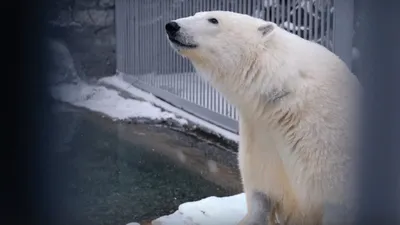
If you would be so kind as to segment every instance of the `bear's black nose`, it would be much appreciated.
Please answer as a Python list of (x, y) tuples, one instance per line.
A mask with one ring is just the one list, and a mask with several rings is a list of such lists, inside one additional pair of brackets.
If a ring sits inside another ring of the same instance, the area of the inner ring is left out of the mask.
[(166, 31), (169, 36), (173, 36), (179, 31), (180, 27), (176, 22), (168, 22), (165, 26)]

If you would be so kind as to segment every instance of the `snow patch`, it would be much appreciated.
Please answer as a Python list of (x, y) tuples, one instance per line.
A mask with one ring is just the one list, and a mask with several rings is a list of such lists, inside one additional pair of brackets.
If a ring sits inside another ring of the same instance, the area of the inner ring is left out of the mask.
[(227, 139), (238, 142), (238, 135), (217, 126), (192, 115), (180, 109), (179, 109), (147, 92), (141, 90), (135, 87), (127, 82), (123, 80), (122, 74), (118, 74), (113, 76), (103, 78), (99, 80), (99, 82), (108, 85), (116, 87), (118, 89), (123, 90), (139, 98), (141, 98), (176, 115), (186, 119), (199, 126), (207, 129), (217, 135), (220, 135)]
[(226, 197), (217, 197), (213, 196), (197, 201), (184, 203), (180, 205), (177, 211), (172, 214), (164, 216), (152, 221), (152, 225), (227, 225), (238, 224), (247, 212), (246, 202), (244, 193)]
[(83, 82), (80, 82), (76, 84), (64, 83), (51, 87), (51, 94), (53, 98), (60, 101), (69, 103), (76, 106), (86, 108), (90, 110), (102, 113), (116, 120), (122, 120), (134, 118), (143, 118), (162, 121), (172, 119), (183, 125), (187, 125), (187, 120), (178, 118), (174, 114), (164, 111), (148, 102), (144, 102), (132, 99), (126, 99), (119, 95), (117, 91), (101, 86), (88, 84)]

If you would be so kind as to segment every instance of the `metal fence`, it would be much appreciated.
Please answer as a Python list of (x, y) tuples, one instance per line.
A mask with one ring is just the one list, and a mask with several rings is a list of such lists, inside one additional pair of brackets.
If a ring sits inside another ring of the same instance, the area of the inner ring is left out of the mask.
[(164, 32), (164, 25), (168, 20), (191, 15), (199, 11), (216, 10), (227, 10), (246, 14), (274, 22), (283, 28), (306, 39), (314, 41), (326, 47), (337, 54), (351, 67), (352, 52), (353, 16), (353, 0), (145, 0), (116, 0), (117, 68), (117, 72), (123, 74), (125, 80), (144, 90), (152, 93), (156, 96), (184, 110), (230, 131), (237, 132), (237, 123), (238, 115), (234, 107), (226, 101), (224, 97), (196, 74), (189, 61), (175, 53), (170, 46)]

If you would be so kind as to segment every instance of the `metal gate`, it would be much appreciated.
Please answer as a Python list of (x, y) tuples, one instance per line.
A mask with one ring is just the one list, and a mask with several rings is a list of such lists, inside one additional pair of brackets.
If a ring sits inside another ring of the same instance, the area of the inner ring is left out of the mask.
[(164, 32), (164, 25), (169, 20), (192, 15), (198, 11), (219, 10), (227, 10), (246, 14), (274, 22), (283, 28), (306, 39), (314, 41), (326, 47), (340, 56), (351, 67), (352, 38), (353, 32), (353, 0), (145, 0), (116, 0), (117, 68), (117, 72), (124, 75), (124, 79), (137, 87), (149, 92), (162, 99), (186, 111), (223, 128), (236, 133), (238, 129), (237, 124), (238, 115), (234, 107), (226, 101), (224, 97), (196, 74), (189, 61), (175, 53), (170, 46)]

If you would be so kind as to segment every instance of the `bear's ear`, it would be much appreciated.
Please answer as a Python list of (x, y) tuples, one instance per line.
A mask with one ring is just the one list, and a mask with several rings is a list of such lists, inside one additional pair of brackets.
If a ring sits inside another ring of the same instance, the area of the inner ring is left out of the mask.
[(262, 36), (266, 37), (268, 36), (274, 31), (275, 27), (273, 23), (266, 23), (264, 24), (259, 27), (258, 26), (258, 30), (262, 35)]

